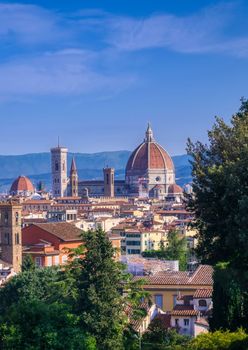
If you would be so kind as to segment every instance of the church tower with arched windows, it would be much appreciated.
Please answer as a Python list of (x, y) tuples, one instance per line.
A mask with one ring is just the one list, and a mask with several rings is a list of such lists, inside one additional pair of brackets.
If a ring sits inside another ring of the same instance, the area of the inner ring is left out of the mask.
[(12, 265), (13, 270), (17, 273), (21, 271), (22, 259), (22, 239), (21, 222), (21, 218), (22, 206), (18, 204), (12, 203), (4, 203), (0, 205), (0, 235), (1, 255), (1, 259), (4, 263)]
[(68, 184), (67, 177), (67, 157), (68, 149), (64, 147), (60, 147), (58, 144), (58, 147), (52, 148), (51, 151), (51, 161), (52, 183), (52, 191), (53, 197), (63, 197), (67, 196), (67, 182)]

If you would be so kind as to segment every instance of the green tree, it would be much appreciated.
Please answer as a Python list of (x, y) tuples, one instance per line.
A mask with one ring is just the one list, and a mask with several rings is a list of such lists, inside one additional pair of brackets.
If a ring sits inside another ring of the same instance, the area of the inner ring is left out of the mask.
[(127, 326), (127, 318), (124, 311), (127, 305), (131, 305), (135, 314), (140, 317), (144, 316), (139, 308), (139, 305), (142, 297), (147, 295), (142, 291), (141, 282), (131, 282), (131, 276), (125, 272), (125, 267), (120, 263), (113, 260), (115, 251), (105, 232), (98, 228), (96, 231), (90, 231), (83, 233), (82, 238), (85, 249), (84, 257), (77, 254), (77, 260), (72, 262), (72, 269), (75, 273), (78, 293), (78, 298), (76, 304), (76, 310), (81, 319), (82, 325), (85, 330), (96, 338), (98, 348), (106, 350), (119, 349), (123, 349), (123, 333)]
[(22, 272), (29, 271), (34, 271), (36, 267), (33, 259), (31, 255), (29, 254), (25, 256), (23, 260), (22, 268)]
[(198, 237), (199, 243), (197, 249), (198, 255), (207, 263), (213, 264), (223, 261), (227, 261), (239, 268), (247, 268), (248, 260), (248, 228), (247, 221), (248, 199), (248, 178), (247, 174), (248, 164), (248, 102), (243, 99), (239, 112), (232, 117), (230, 125), (226, 124), (221, 118), (217, 118), (212, 130), (208, 132), (209, 141), (207, 145), (200, 142), (192, 143), (189, 139), (188, 144), (188, 153), (192, 156), (193, 195), (189, 196), (188, 208), (194, 212), (195, 216), (195, 226), (199, 231)]
[(142, 342), (144, 350), (145, 349), (153, 350), (162, 349), (166, 349), (167, 347), (171, 347), (171, 349), (178, 345), (187, 345), (189, 342), (190, 338), (187, 336), (183, 336), (177, 333), (176, 330), (167, 329), (163, 321), (159, 318), (155, 318), (151, 323), (148, 329), (144, 334), (142, 338)]
[(143, 280), (134, 281), (131, 276), (125, 272), (125, 266), (114, 260), (115, 250), (105, 233), (101, 230), (85, 232), (82, 237), (84, 244), (71, 252), (72, 260), (66, 269), (62, 267), (38, 269), (28, 269), (9, 280), (0, 291), (0, 348), (7, 349), (67, 349), (85, 349), (89, 350), (98, 349), (123, 349), (124, 345), (129, 344), (131, 349), (137, 339), (132, 332), (128, 333), (129, 320), (126, 313), (127, 307), (132, 309), (132, 317), (136, 320), (145, 316), (146, 312), (140, 301), (149, 301), (147, 294), (142, 288)]
[(166, 247), (163, 241), (161, 241), (159, 250), (146, 251), (141, 254), (145, 257), (152, 257), (160, 259), (171, 260), (178, 260), (179, 262), (179, 267), (182, 271), (186, 270), (187, 266), (187, 258), (188, 252), (187, 245), (187, 241), (185, 237), (180, 237), (180, 236), (177, 230), (170, 230), (167, 237), (168, 241), (168, 243)]
[(197, 337), (191, 341), (188, 347), (189, 350), (246, 350), (248, 343), (248, 335), (241, 329), (235, 332), (225, 331), (217, 331), (212, 333), (202, 334)]
[[(188, 197), (188, 207), (195, 215), (195, 221), (194, 225), (198, 231), (198, 239), (197, 254), (203, 262), (215, 265), (220, 262), (224, 263), (225, 268), (216, 268), (214, 284), (214, 309), (218, 311), (223, 296), (226, 310), (225, 318), (218, 320), (218, 313), (214, 313), (213, 325), (236, 327), (240, 325), (248, 325), (248, 311), (246, 306), (248, 302), (247, 294), (248, 286), (247, 270), (248, 266), (248, 227), (247, 223), (248, 201), (248, 178), (247, 174), (248, 164), (248, 101), (243, 99), (238, 113), (232, 116), (230, 124), (225, 123), (223, 119), (217, 118), (212, 130), (208, 134), (209, 141), (207, 145), (200, 142), (193, 143), (188, 140), (188, 152), (192, 158), (193, 194)], [(228, 277), (225, 284), (226, 292), (221, 285), (224, 280), (224, 276)], [(242, 310), (241, 317), (237, 318), (237, 310)], [(235, 288), (237, 292), (237, 297), (233, 295)], [(223, 315), (224, 310), (219, 310)]]
[(74, 315), (66, 305), (58, 302), (50, 304), (50, 305), (40, 301), (31, 301), (12, 305), (9, 309), (8, 314), (1, 316), (0, 331), (0, 349), (7, 350), (13, 349), (18, 350), (24, 349), (28, 350), (41, 349), (61, 350), (65, 349), (72, 350), (96, 350), (96, 346), (94, 338), (84, 334), (79, 326), (79, 318)]
[(8, 310), (11, 306), (20, 302), (31, 301), (45, 301), (48, 305), (59, 300), (67, 304), (73, 303), (74, 297), (74, 282), (72, 279), (68, 278), (64, 271), (61, 271), (57, 268), (45, 268), (41, 269), (29, 270), (19, 274), (7, 282), (4, 288), (0, 288), (0, 315), (3, 314), (8, 313)]
[(185, 237), (180, 237), (178, 232), (175, 230), (171, 230), (168, 234), (168, 245), (166, 249), (166, 255), (168, 260), (179, 260), (180, 270), (186, 270), (187, 266), (187, 241)]

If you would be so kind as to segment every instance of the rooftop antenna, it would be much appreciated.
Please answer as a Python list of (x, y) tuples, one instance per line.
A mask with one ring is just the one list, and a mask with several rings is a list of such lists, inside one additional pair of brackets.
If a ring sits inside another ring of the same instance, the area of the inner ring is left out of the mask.
[(58, 149), (60, 146), (60, 137), (58, 135)]

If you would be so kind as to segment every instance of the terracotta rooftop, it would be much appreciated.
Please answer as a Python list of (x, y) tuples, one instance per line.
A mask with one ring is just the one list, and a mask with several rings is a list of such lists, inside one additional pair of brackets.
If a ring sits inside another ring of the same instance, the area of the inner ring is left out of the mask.
[(199, 319), (195, 321), (195, 324), (203, 325), (209, 327), (209, 325), (208, 321), (204, 318), (199, 318)]
[(182, 188), (178, 185), (177, 184), (173, 184), (169, 186), (168, 191), (169, 194), (182, 193), (183, 193), (183, 192)]
[(36, 223), (32, 225), (42, 229), (57, 237), (63, 241), (80, 241), (81, 239), (80, 234), (81, 236), (82, 231), (78, 228), (72, 224), (65, 222), (61, 222), (57, 223)]
[[(208, 285), (208, 286), (213, 284), (212, 273), (213, 275), (213, 268), (208, 265), (200, 265), (197, 269), (192, 275), (187, 272), (181, 271), (176, 272), (166, 271), (160, 272), (153, 275), (145, 278), (146, 282), (146, 285)], [(135, 277), (138, 279), (141, 277)]]
[(212, 266), (208, 265), (200, 265), (195, 272), (191, 277), (189, 283), (192, 284), (200, 284), (211, 285), (213, 284), (213, 280), (212, 276), (213, 274), (213, 270)]
[(200, 289), (196, 290), (196, 291), (193, 296), (194, 299), (208, 298), (212, 298), (213, 289), (212, 291), (212, 289)]
[(171, 328), (171, 315), (169, 314), (158, 314), (155, 318), (155, 319), (159, 319), (160, 320), (162, 324), (165, 329)]
[(197, 316), (199, 315), (199, 311), (198, 310), (190, 309), (175, 309), (177, 310), (172, 310), (171, 312), (171, 316)]

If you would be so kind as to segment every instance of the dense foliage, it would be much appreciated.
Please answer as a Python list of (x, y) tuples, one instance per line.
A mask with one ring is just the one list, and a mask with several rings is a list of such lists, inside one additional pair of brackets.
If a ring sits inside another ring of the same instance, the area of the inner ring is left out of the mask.
[[(126, 273), (122, 264), (114, 261), (115, 250), (104, 232), (100, 229), (94, 232), (90, 231), (82, 235), (84, 245), (71, 252), (72, 261), (67, 268), (33, 268), (30, 259), (26, 260), (22, 273), (11, 279), (0, 291), (0, 349), (25, 349), (32, 350), (45, 349), (94, 350), (123, 349), (127, 341), (128, 318), (125, 312), (127, 306), (133, 310), (133, 315), (138, 318), (144, 316), (144, 312), (140, 307), (141, 298), (147, 298), (147, 294), (142, 290), (142, 281), (133, 282), (130, 275)], [(137, 338), (131, 339), (134, 334), (130, 334), (130, 345), (134, 344)]]
[(212, 325), (214, 329), (221, 327), (228, 329), (235, 329), (242, 325), (248, 329), (248, 313), (247, 309), (248, 301), (248, 278), (247, 274), (248, 264), (248, 227), (247, 223), (248, 201), (248, 101), (243, 99), (239, 112), (232, 117), (230, 125), (225, 123), (223, 119), (217, 118), (212, 130), (208, 132), (209, 141), (206, 146), (200, 142), (193, 143), (188, 141), (188, 153), (192, 157), (193, 193), (189, 198), (188, 208), (196, 214), (195, 226), (199, 231), (197, 253), (203, 262), (215, 265), (221, 262), (224, 264), (216, 266), (214, 278), (214, 312)]
[(221, 331), (217, 331), (212, 333), (202, 334), (200, 335), (189, 343), (188, 350), (248, 350), (248, 335), (241, 329), (237, 330), (239, 331), (234, 332), (224, 331), (226, 332)]
[(146, 251), (141, 254), (145, 257), (148, 257), (169, 260), (179, 260), (179, 266), (182, 271), (186, 270), (187, 266), (187, 253), (188, 255), (187, 246), (187, 242), (185, 237), (180, 237), (180, 234), (175, 230), (170, 230), (168, 233), (167, 239), (168, 241), (166, 246), (163, 241), (161, 241), (159, 250), (156, 250)]
[(188, 345), (190, 338), (186, 336), (183, 336), (177, 333), (176, 330), (167, 329), (163, 321), (159, 318), (155, 318), (151, 323), (147, 330), (144, 334), (142, 338), (142, 347), (144, 350), (148, 350), (166, 349), (168, 346), (174, 349), (175, 346), (180, 345)]

